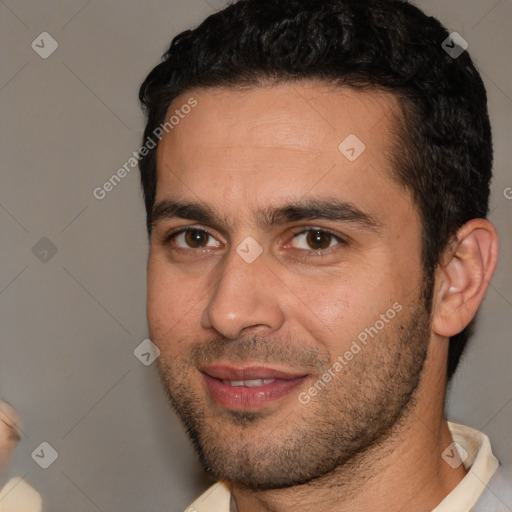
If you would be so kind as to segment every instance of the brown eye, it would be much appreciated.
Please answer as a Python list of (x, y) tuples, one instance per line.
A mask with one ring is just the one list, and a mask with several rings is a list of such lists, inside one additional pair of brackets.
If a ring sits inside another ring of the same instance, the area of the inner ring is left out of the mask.
[(180, 248), (187, 249), (197, 249), (209, 247), (219, 247), (220, 244), (216, 241), (212, 235), (206, 231), (201, 229), (183, 229), (185, 230), (172, 234), (169, 240), (173, 240), (173, 243)]
[(319, 251), (327, 249), (336, 245), (342, 244), (343, 240), (328, 231), (317, 229), (309, 229), (294, 235), (294, 244), (296, 248), (307, 250), (314, 250)]
[(185, 242), (192, 248), (203, 247), (208, 242), (209, 234), (203, 231), (197, 230), (189, 230), (185, 233), (184, 238)]
[(333, 236), (329, 233), (321, 231), (310, 231), (307, 236), (306, 240), (310, 247), (314, 249), (324, 249), (329, 247)]

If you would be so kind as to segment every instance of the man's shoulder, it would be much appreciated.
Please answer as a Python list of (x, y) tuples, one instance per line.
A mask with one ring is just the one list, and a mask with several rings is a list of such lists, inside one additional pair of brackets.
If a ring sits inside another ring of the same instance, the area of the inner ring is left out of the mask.
[(473, 508), (471, 512), (485, 512), (489, 511), (498, 512), (509, 512), (512, 508), (512, 468), (500, 465), (495, 472), (487, 485), (485, 490)]
[(0, 491), (0, 503), (2, 512), (18, 511), (31, 512), (41, 512), (42, 508), (42, 499), (40, 494), (34, 489), (21, 477), (12, 477)]
[(230, 512), (230, 503), (231, 495), (227, 486), (222, 482), (217, 482), (209, 488), (190, 505), (184, 512)]

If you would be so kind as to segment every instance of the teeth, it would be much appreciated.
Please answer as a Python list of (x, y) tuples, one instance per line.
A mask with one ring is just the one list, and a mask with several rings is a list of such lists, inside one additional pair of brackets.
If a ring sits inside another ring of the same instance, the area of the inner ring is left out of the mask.
[(255, 387), (260, 386), (271, 383), (275, 381), (275, 379), (252, 379), (254, 380), (236, 381), (226, 381), (224, 382), (234, 387), (239, 387), (243, 386), (248, 387)]
[(261, 386), (263, 385), (263, 380), (259, 379), (254, 379), (256, 380), (249, 380), (245, 381), (245, 385), (248, 387), (252, 387)]

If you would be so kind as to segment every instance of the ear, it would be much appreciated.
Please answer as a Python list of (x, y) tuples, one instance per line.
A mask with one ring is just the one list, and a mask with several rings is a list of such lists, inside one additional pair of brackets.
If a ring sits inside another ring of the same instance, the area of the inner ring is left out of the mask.
[(456, 233), (454, 241), (446, 250), (436, 276), (436, 294), (434, 302), (432, 321), (432, 328), (435, 333), (444, 337), (450, 337), (462, 331), (474, 317), (483, 299), (497, 264), (498, 252), (498, 236), (496, 230), (491, 222), (485, 219), (473, 219), (461, 227)]

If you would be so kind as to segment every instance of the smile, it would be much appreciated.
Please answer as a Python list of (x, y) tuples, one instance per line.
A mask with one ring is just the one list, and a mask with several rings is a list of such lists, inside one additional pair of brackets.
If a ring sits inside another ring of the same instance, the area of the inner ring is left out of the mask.
[(271, 367), (244, 365), (246, 366), (237, 366), (222, 364), (208, 366), (200, 369), (209, 398), (218, 405), (229, 410), (242, 411), (257, 410), (269, 405), (274, 402), (287, 396), (304, 382), (308, 376), (291, 370)]

